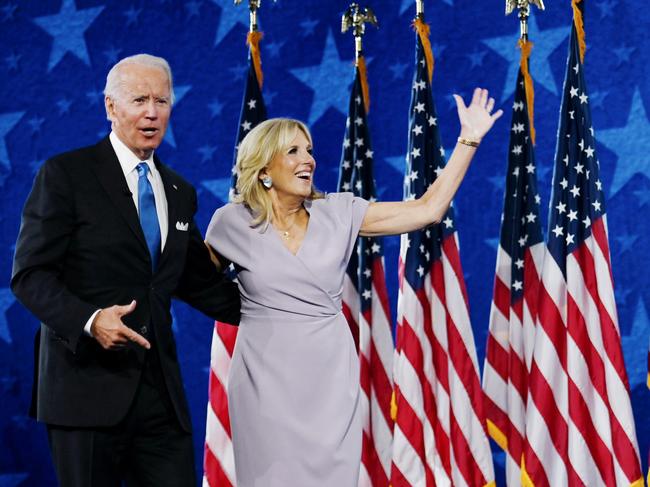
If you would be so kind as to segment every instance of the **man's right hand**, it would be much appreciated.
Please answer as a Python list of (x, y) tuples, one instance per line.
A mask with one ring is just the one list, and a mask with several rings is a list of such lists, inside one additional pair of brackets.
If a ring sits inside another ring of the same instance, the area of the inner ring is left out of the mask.
[(150, 343), (143, 337), (127, 326), (122, 322), (121, 318), (135, 310), (136, 302), (134, 299), (129, 305), (115, 305), (101, 310), (96, 316), (91, 326), (91, 331), (92, 335), (105, 350), (118, 350), (124, 348), (128, 342), (133, 342), (147, 349), (150, 349)]

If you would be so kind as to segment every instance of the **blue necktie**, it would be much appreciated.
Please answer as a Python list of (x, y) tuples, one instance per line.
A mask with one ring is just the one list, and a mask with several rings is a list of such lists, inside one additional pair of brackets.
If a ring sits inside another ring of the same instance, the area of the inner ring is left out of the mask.
[(151, 185), (147, 177), (149, 166), (145, 161), (137, 165), (137, 170), (139, 175), (138, 188), (139, 212), (139, 217), (141, 225), (150, 253), (152, 264), (152, 269), (155, 270), (157, 265), (160, 254), (161, 237), (153, 190)]

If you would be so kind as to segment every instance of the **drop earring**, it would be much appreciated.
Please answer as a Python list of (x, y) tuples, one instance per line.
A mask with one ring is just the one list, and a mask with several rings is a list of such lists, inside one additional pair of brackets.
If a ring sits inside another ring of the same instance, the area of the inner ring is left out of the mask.
[(261, 178), (261, 181), (265, 188), (269, 189), (272, 187), (273, 183), (272, 178), (268, 175), (266, 175)]

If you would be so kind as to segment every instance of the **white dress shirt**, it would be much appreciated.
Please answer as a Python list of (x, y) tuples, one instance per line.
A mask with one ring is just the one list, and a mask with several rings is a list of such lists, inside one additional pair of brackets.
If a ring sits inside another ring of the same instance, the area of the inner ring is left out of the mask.
[[(139, 214), (139, 208), (138, 187), (139, 175), (137, 169), (138, 164), (145, 161), (149, 167), (149, 171), (147, 175), (148, 180), (152, 186), (160, 230), (161, 242), (161, 254), (163, 250), (166, 242), (168, 231), (168, 207), (163, 183), (160, 175), (153, 161), (153, 151), (147, 160), (140, 160), (118, 137), (114, 132), (111, 132), (109, 138), (112, 146), (116, 154), (124, 175), (136, 209)], [(91, 315), (84, 328), (85, 333), (91, 336), (91, 326), (96, 316), (100, 310), (97, 310)]]

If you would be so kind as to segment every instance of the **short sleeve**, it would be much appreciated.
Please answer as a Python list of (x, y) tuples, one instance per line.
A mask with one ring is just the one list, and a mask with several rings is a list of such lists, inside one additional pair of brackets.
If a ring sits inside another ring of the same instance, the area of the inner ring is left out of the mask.
[(335, 213), (346, 231), (347, 237), (347, 242), (346, 261), (350, 258), (369, 205), (369, 201), (355, 196), (348, 191), (343, 193), (331, 193), (326, 196), (328, 208)]
[(238, 263), (240, 259), (241, 240), (237, 239), (238, 227), (242, 225), (238, 220), (237, 209), (235, 204), (230, 203), (218, 209), (217, 209), (213, 215), (206, 231), (205, 238), (206, 242), (221, 256), (230, 262)]

